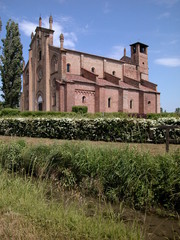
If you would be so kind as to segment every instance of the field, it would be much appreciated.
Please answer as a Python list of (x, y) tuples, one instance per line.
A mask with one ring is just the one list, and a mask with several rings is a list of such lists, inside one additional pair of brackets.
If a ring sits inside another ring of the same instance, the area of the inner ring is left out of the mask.
[[(165, 145), (143, 144), (132, 144), (78, 141), (68, 141), (44, 139), (9, 137), (0, 136), (0, 159), (1, 164), (0, 173), (1, 177), (0, 188), (1, 193), (0, 198), (0, 239), (123, 239), (150, 239), (154, 240), (173, 239), (180, 239), (179, 202), (179, 167), (180, 145), (170, 145), (170, 154), (165, 154)], [(120, 182), (124, 181), (121, 187)]]
[[(72, 141), (64, 140), (53, 139), (43, 138), (38, 138), (20, 137), (0, 136), (0, 141), (3, 142), (11, 142), (19, 140), (23, 140), (27, 142), (29, 144), (35, 145), (38, 144), (48, 144), (46, 145), (53, 144), (62, 144), (68, 142), (72, 142), (81, 144), (82, 143), (89, 145), (96, 146), (103, 146), (111, 148), (113, 147), (122, 149), (123, 148), (130, 147), (131, 149), (134, 148), (141, 152), (150, 152), (150, 153), (155, 155), (160, 154), (164, 154), (165, 152), (165, 144), (151, 144), (145, 143), (147, 144), (133, 143), (119, 143), (115, 142), (89, 141), (77, 141), (70, 140)], [(170, 144), (170, 148), (169, 151), (170, 153), (175, 151), (176, 150), (180, 149), (180, 145), (178, 144)]]

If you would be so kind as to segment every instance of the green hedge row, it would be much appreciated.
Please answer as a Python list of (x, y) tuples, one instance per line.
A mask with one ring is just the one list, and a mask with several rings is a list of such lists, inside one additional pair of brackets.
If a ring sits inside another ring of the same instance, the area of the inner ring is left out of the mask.
[(0, 117), (17, 117), (15, 116), (22, 117), (56, 117), (60, 118), (64, 117), (77, 118), (88, 118), (92, 119), (99, 118), (127, 118), (131, 117), (135, 118), (152, 119), (156, 120), (160, 118), (166, 118), (171, 117), (180, 118), (180, 114), (176, 113), (166, 113), (152, 114), (154, 113), (146, 114), (140, 114), (126, 113), (120, 112), (106, 113), (102, 113), (100, 112), (92, 114), (87, 112), (87, 107), (83, 106), (74, 106), (72, 110), (72, 112), (55, 112), (47, 111), (49, 112), (37, 111), (21, 111), (18, 109), (5, 108), (0, 111)]
[(78, 113), (82, 113), (83, 114), (88, 112), (88, 107), (86, 106), (73, 106), (72, 108), (72, 112)]
[[(29, 137), (40, 137), (47, 138), (68, 139), (70, 140), (75, 139), (83, 140), (108, 141), (133, 142), (151, 142), (156, 143), (165, 141), (165, 130), (160, 129), (155, 126), (161, 125), (176, 125), (180, 127), (180, 119), (172, 118), (164, 118), (156, 120), (138, 119), (133, 119), (128, 118), (123, 119), (119, 118), (108, 118), (86, 119), (58, 118), (51, 119), (45, 118), (5, 118), (7, 119), (0, 118), (0, 135), (26, 136)], [(180, 143), (180, 129), (170, 130), (170, 138), (175, 140), (176, 143)]]

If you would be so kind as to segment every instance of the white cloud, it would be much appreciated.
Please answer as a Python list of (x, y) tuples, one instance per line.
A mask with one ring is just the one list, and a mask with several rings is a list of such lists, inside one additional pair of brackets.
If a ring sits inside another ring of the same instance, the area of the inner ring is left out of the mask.
[(178, 0), (154, 0), (154, 3), (158, 5), (163, 5), (169, 7), (171, 7), (180, 1)]
[(170, 13), (169, 12), (165, 12), (161, 14), (160, 14), (158, 18), (159, 19), (169, 18), (170, 17)]
[(21, 20), (23, 21), (19, 23), (19, 27), (22, 32), (27, 36), (29, 37), (31, 34), (31, 33), (35, 31), (37, 25), (36, 24), (29, 21), (23, 20)]
[(119, 60), (124, 54), (124, 46), (120, 45), (116, 45), (118, 46), (113, 46), (112, 49), (111, 53), (109, 54), (108, 55), (109, 58), (118, 59)]
[[(77, 43), (77, 38), (75, 33), (70, 31), (65, 31), (63, 25), (58, 21), (54, 21), (53, 24), (53, 30), (55, 31), (54, 34), (53, 38), (54, 42), (54, 46), (60, 46), (60, 42), (59, 37), (61, 33), (63, 33), (65, 38), (64, 42), (64, 46), (67, 48), (71, 48), (74, 49), (75, 47), (76, 41)], [(32, 32), (34, 32), (38, 24), (28, 21), (24, 20), (23, 21), (19, 23), (20, 30), (27, 36), (30, 36)], [(42, 19), (42, 27), (47, 28), (49, 28), (49, 17), (46, 17)], [(67, 18), (66, 19), (67, 21)]]
[(67, 0), (57, 0), (57, 2), (61, 4), (65, 2)]
[(103, 8), (103, 12), (106, 14), (110, 12), (110, 7), (109, 2), (106, 1)]
[(156, 59), (155, 62), (156, 64), (165, 66), (170, 67), (180, 67), (180, 58), (158, 58), (160, 59)]
[(0, 2), (0, 10), (4, 11), (8, 8), (7, 7), (1, 0)]

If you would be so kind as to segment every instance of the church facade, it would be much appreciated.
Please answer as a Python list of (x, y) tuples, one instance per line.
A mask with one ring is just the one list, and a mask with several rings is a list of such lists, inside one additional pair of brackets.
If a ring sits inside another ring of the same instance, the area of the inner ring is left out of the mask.
[(131, 57), (126, 56), (126, 49), (124, 49), (124, 56), (119, 60), (94, 55), (64, 48), (64, 37), (62, 33), (60, 36), (60, 47), (53, 46), (53, 20), (51, 15), (49, 21), (49, 29), (42, 28), (42, 19), (39, 17), (39, 25), (31, 36), (31, 40), (29, 52), (29, 60), (24, 68), (23, 75), (23, 91), (21, 101), (21, 106), (22, 110), (37, 111), (52, 111), (71, 112), (73, 106), (87, 106), (90, 113), (99, 112), (117, 112), (142, 113), (160, 113), (160, 94), (157, 90), (157, 85), (149, 81), (148, 70), (148, 45), (138, 42), (130, 45), (131, 53)]

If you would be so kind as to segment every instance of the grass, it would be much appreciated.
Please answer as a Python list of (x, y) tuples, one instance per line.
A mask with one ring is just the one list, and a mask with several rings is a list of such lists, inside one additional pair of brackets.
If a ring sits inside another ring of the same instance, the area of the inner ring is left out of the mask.
[[(96, 147), (115, 148), (119, 149), (123, 149), (127, 148), (127, 146), (131, 149), (136, 149), (140, 152), (144, 153), (148, 153), (154, 155), (161, 155), (165, 154), (166, 150), (166, 148), (165, 144), (161, 144), (135, 143), (128, 143), (112, 142), (92, 141), (85, 141), (61, 140), (57, 139), (39, 138), (22, 137), (18, 137), (12, 136), (14, 137), (8, 136), (0, 136), (0, 142), (5, 143), (12, 143), (21, 140), (23, 141), (29, 145), (37, 145), (41, 144), (50, 145), (56, 144), (59, 145), (71, 142), (72, 143), (84, 144), (89, 146)], [(168, 145), (170, 146), (169, 152), (172, 153), (177, 150), (180, 149), (180, 145), (176, 144), (172, 144)]]
[(51, 179), (59, 186), (66, 189), (76, 189), (85, 195), (97, 197), (103, 197), (108, 200), (114, 202), (124, 201), (132, 207), (139, 209), (150, 209), (159, 206), (169, 210), (180, 211), (180, 178), (179, 174), (180, 170), (180, 151), (178, 150), (170, 154), (158, 155), (154, 156), (145, 152), (140, 153), (137, 149), (123, 148), (123, 149), (108, 147), (103, 145), (95, 147), (89, 144), (67, 142), (61, 145), (27, 145), (23, 140), (9, 144), (0, 144), (0, 162), (3, 168), (13, 173), (17, 173), (24, 176), (28, 175), (40, 179)]
[[(179, 239), (180, 234), (179, 227), (179, 222), (175, 222), (154, 218), (148, 228), (143, 219), (148, 219), (148, 215), (145, 214), (141, 221), (134, 215), (128, 213), (127, 206), (148, 211), (154, 211), (167, 214), (169, 210), (173, 216), (178, 215), (175, 211), (179, 212), (180, 194), (180, 151), (179, 146), (170, 147), (171, 151), (169, 154), (164, 153), (164, 145), (154, 145), (162, 148), (159, 155), (153, 149), (153, 145), (139, 144), (95, 143), (84, 141), (65, 141), (42, 139), (1, 137), (0, 147), (0, 239), (86, 239), (137, 239), (151, 239), (146, 236), (150, 236), (154, 239), (164, 239), (166, 231), (166, 239)], [(163, 221), (168, 222), (165, 226)], [(153, 238), (156, 234), (158, 238)]]
[(125, 225), (121, 219), (120, 215), (114, 214), (110, 205), (106, 205), (106, 207), (101, 208), (101, 206), (93, 208), (93, 214), (88, 213), (89, 204), (82, 201), (80, 197), (74, 194), (73, 201), (70, 198), (65, 200), (63, 197), (63, 191), (58, 201), (53, 199), (51, 195), (47, 194), (50, 188), (51, 183), (44, 180), (40, 180), (33, 182), (32, 179), (24, 179), (7, 173), (0, 168), (0, 193), (0, 238), (3, 239), (76, 239), (121, 239), (123, 240), (130, 239), (134, 240), (143, 239), (143, 236), (135, 220), (131, 226)]

